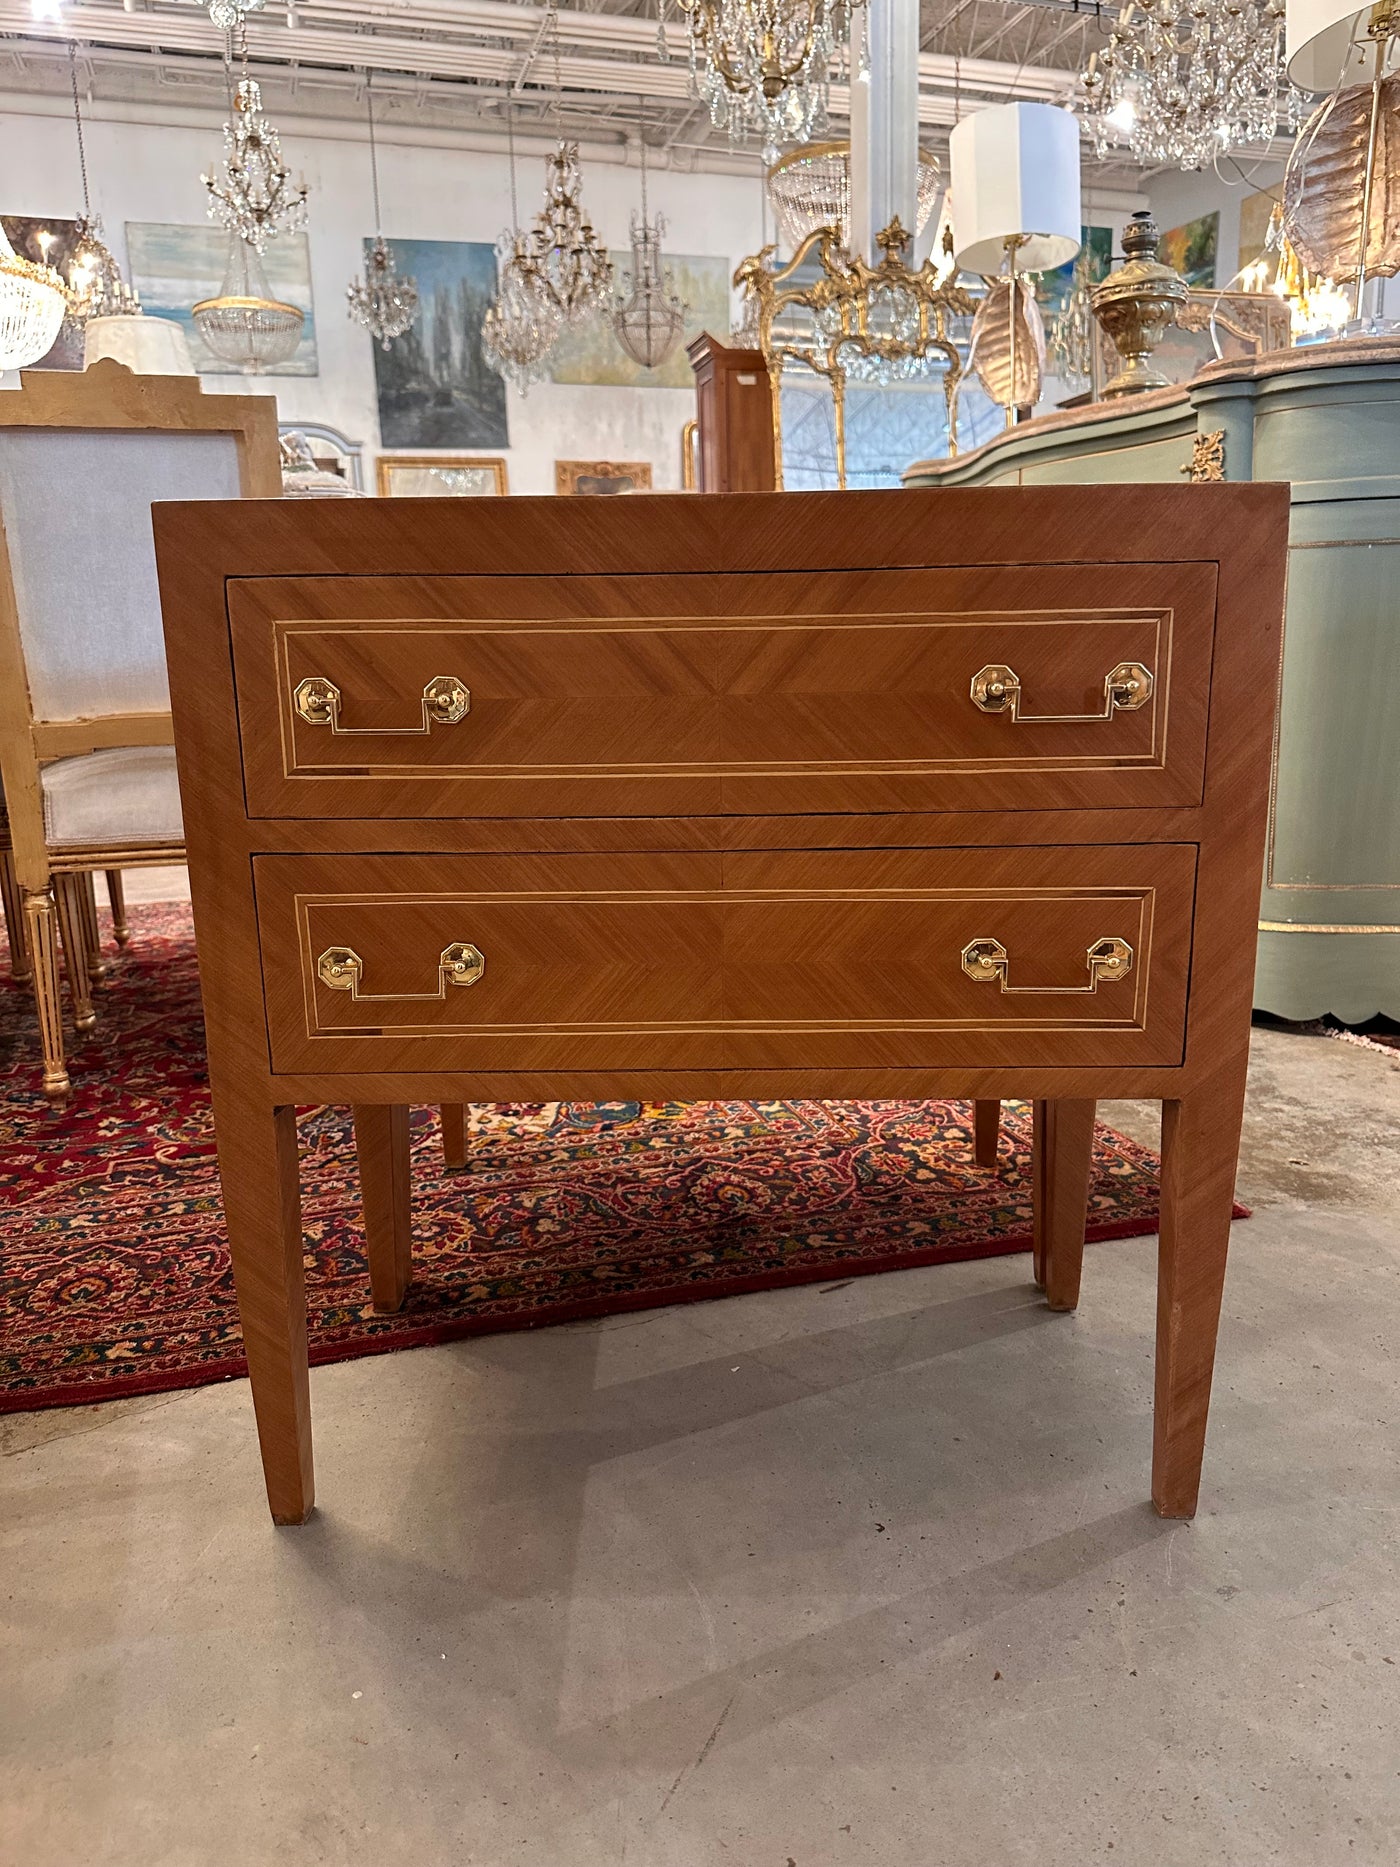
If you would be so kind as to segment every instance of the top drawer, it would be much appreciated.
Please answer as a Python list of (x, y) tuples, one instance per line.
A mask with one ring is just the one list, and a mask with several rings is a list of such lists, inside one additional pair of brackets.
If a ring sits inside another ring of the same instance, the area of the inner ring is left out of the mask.
[(1200, 802), (1215, 609), (1215, 565), (1196, 563), (670, 576), (249, 579), (230, 583), (229, 606), (248, 811), (254, 817), (674, 815), (1141, 807)]

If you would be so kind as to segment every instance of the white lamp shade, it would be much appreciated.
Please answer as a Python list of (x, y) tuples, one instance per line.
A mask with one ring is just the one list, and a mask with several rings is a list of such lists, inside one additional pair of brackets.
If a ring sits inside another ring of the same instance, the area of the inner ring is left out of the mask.
[(1080, 138), (1077, 117), (1052, 105), (1021, 102), (978, 110), (955, 125), (950, 138), (952, 221), (959, 267), (992, 276), (1001, 270), (1009, 236), (1029, 236), (1016, 252), (1016, 270), (1042, 271), (1061, 266), (1076, 257), (1081, 245)]
[(160, 317), (139, 314), (92, 317), (86, 324), (84, 368), (102, 359), (113, 359), (136, 373), (158, 375), (192, 375), (196, 374), (184, 330), (175, 320)]
[[(1364, 35), (1354, 0), (1286, 0), (1285, 43), (1287, 74), (1291, 82), (1308, 92), (1330, 92), (1336, 85), (1350, 57), (1353, 39)], [(1357, 64), (1348, 74), (1345, 82), (1352, 83), (1368, 79), (1373, 73)]]

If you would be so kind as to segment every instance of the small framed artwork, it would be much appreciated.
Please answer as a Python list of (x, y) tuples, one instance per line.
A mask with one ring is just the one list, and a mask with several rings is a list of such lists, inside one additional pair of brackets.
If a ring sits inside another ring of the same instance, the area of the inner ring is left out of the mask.
[(508, 491), (507, 468), (505, 458), (436, 456), (417, 457), (380, 455), (377, 461), (377, 489), (380, 497), (474, 497), (505, 495)]
[(648, 462), (567, 461), (555, 461), (555, 490), (557, 495), (613, 495), (652, 489), (652, 466)]

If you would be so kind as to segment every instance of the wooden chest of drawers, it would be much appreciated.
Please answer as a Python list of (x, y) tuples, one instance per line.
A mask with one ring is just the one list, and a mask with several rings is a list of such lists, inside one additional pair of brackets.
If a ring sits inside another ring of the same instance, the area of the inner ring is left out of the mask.
[[(199, 503), (156, 508), (156, 529), (225, 1200), (273, 1516), (295, 1522), (311, 1508), (310, 1433), (292, 1106), (347, 1101), (403, 1176), (402, 1125), (373, 1112), (419, 1102), (651, 1096), (1032, 1096), (1038, 1103), (1040, 1266), (1057, 1307), (1076, 1297), (1089, 1129), (1097, 1096), (1160, 1096), (1166, 1105), (1155, 1499), (1164, 1512), (1191, 1514), (1198, 1482), (1244, 1083), (1257, 888), (1282, 606), (1285, 489), (1248, 486), (898, 494), (678, 496), (613, 501)], [(401, 1300), (408, 1269), (402, 1189), (367, 1200), (376, 1299)]]

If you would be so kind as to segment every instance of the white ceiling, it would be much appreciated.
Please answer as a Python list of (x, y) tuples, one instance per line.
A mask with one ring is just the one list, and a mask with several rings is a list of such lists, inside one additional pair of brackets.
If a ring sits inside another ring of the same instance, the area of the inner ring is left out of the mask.
[[(477, 138), (503, 136), (508, 111), (524, 137), (551, 121), (556, 59), (546, 39), (544, 7), (497, 0), (271, 0), (247, 21), (250, 57), (272, 112), (330, 118), (361, 117), (365, 68), (375, 72), (376, 114), (388, 134), (456, 130)], [(223, 39), (196, 0), (65, 0), (58, 20), (36, 20), (33, 0), (0, 0), (0, 91), (61, 97), (68, 93), (67, 41), (78, 44), (80, 83), (92, 105), (224, 108)], [(657, 20), (657, 0), (588, 0), (559, 13), (564, 125), (592, 145), (633, 143), (644, 96), (649, 150), (678, 167), (752, 170), (758, 159), (754, 145), (736, 151), (691, 94), (686, 31), (672, 4), (664, 27)], [(937, 149), (961, 111), (981, 103), (1019, 98), (1066, 102), (1088, 52), (1107, 35), (1093, 0), (921, 0), (920, 112), (925, 142)], [(1137, 177), (1130, 164), (1120, 161), (1102, 167), (1094, 179), (1110, 190), (1130, 189)], [(831, 87), (835, 132), (845, 127), (846, 89)]]

